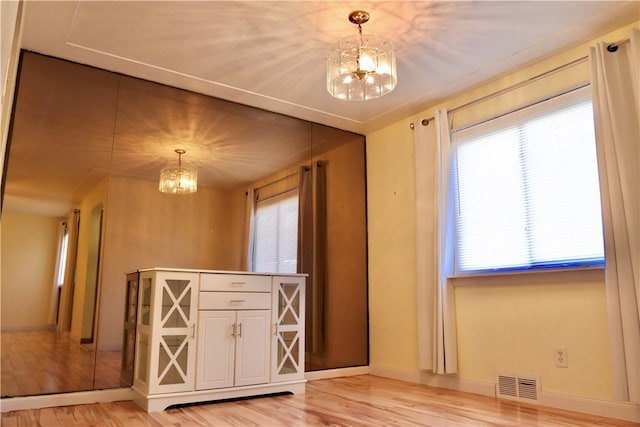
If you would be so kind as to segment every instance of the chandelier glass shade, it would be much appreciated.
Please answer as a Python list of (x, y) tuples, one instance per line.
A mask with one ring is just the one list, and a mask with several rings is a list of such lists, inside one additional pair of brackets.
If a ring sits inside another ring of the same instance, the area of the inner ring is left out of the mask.
[(358, 24), (358, 34), (340, 39), (329, 51), (327, 59), (327, 90), (333, 96), (339, 99), (354, 101), (363, 101), (380, 97), (392, 91), (397, 83), (397, 75), (395, 54), (392, 42), (387, 38), (377, 35), (363, 35), (361, 24), (367, 22), (370, 15), (364, 11), (355, 11), (350, 14), (349, 19), (353, 24)]
[(159, 190), (160, 192), (172, 194), (189, 194), (197, 192), (197, 177), (198, 173), (196, 169), (181, 166), (181, 156), (187, 152), (181, 149), (176, 149), (175, 151), (179, 157), (178, 167), (171, 167), (163, 168), (160, 173)]

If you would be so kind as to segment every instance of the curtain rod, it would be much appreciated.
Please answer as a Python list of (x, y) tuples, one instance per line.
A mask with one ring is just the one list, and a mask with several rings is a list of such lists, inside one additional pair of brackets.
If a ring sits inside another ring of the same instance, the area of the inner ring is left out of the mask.
[[(589, 56), (585, 55), (567, 63), (542, 73), (520, 82), (507, 87), (497, 92), (486, 95), (456, 107), (448, 111), (448, 113), (452, 113), (503, 94), (511, 90), (517, 89), (547, 76), (563, 70), (570, 67), (584, 62), (588, 60)], [(607, 50), (612, 53), (617, 51), (618, 47), (630, 41), (629, 37), (607, 44)], [(432, 116), (421, 120), (422, 126), (427, 126), (434, 117)], [(414, 130), (414, 123), (410, 123), (410, 128)]]
[[(504, 88), (496, 92), (491, 93), (458, 106), (448, 111), (448, 113), (453, 113), (501, 95), (508, 92), (522, 87), (548, 76), (564, 70), (573, 66), (578, 65), (588, 60), (589, 56), (584, 56), (554, 68)], [(425, 126), (435, 117), (432, 116), (421, 121), (422, 125)], [(415, 125), (411, 123), (409, 128), (413, 129)], [(618, 45), (623, 43), (625, 41), (620, 41)]]
[(288, 179), (294, 176), (299, 174), (298, 170), (292, 172), (268, 182), (255, 188), (256, 191), (266, 187)]
[(527, 85), (548, 76), (564, 70), (573, 66), (578, 65), (588, 60), (588, 56), (584, 56), (557, 67), (507, 87), (495, 92), (476, 99), (449, 110), (449, 113), (452, 113), (501, 95), (505, 93)]
[(505, 116), (525, 109), (542, 103), (584, 88), (590, 86), (590, 82), (579, 84), (569, 89), (563, 91), (543, 98), (531, 103), (515, 108), (511, 109), (507, 111), (473, 123), (467, 125), (459, 128), (452, 128), (450, 131), (452, 134), (463, 131), (488, 122), (501, 118)]

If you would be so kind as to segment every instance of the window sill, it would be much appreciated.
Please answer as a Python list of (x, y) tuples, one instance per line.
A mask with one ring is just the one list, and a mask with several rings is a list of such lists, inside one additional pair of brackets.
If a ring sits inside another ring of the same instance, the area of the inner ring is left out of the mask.
[(564, 282), (604, 280), (604, 266), (594, 266), (590, 267), (581, 267), (557, 269), (546, 269), (520, 271), (486, 272), (480, 273), (458, 274), (449, 276), (454, 286), (460, 286), (471, 285), (475, 286), (485, 284), (506, 284), (529, 283), (537, 283), (556, 282), (560, 280)]

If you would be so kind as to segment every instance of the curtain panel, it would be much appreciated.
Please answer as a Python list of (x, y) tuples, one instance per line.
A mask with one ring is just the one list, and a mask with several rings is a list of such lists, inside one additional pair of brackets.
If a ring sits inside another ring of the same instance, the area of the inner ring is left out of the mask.
[(633, 29), (629, 41), (615, 45), (599, 44), (590, 48), (591, 78), (602, 205), (606, 263), (605, 275), (611, 346), (614, 398), (640, 404), (640, 167), (640, 40), (640, 31)]
[(246, 198), (245, 203), (245, 222), (243, 248), (243, 263), (245, 271), (253, 271), (253, 267), (254, 243), (253, 238), (255, 214), (255, 190), (253, 186), (250, 186), (245, 193)]
[(312, 354), (319, 354), (325, 349), (325, 301), (327, 257), (327, 228), (326, 205), (327, 201), (326, 174), (326, 163), (318, 160), (311, 167), (301, 166), (299, 173), (299, 206), (298, 229), (298, 273), (304, 273), (308, 274), (306, 290), (306, 314), (307, 312), (305, 351)]
[(429, 370), (437, 374), (457, 374), (457, 346), (455, 316), (455, 302), (452, 283), (448, 277), (453, 273), (453, 195), (449, 188), (451, 172), (450, 135), (449, 122), (447, 110), (441, 109), (436, 112), (433, 124), (426, 126), (419, 124), (414, 128), (414, 140), (416, 175), (416, 286), (418, 346), (418, 364), (420, 369)]

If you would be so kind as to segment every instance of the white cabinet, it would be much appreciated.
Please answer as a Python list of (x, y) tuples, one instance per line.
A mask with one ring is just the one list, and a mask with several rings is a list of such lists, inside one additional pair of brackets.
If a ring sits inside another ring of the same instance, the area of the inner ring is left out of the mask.
[(136, 348), (134, 386), (146, 394), (167, 393), (193, 390), (195, 374), (195, 327), (197, 312), (197, 298), (199, 275), (191, 272), (141, 271), (139, 281), (139, 297), (136, 336)]
[[(270, 292), (253, 293), (245, 292), (201, 292), (199, 306), (197, 371), (196, 389), (198, 390), (268, 383), (270, 378), (269, 366), (270, 356)], [(227, 310), (233, 306), (238, 310)], [(269, 278), (265, 277), (266, 283), (269, 284)]]
[(233, 381), (235, 362), (234, 358), (235, 350), (235, 339), (236, 311), (207, 311), (200, 313), (198, 324), (198, 341), (200, 342), (197, 359), (198, 371), (196, 386), (197, 390), (220, 388), (233, 386)]
[(304, 393), (304, 301), (305, 279), (303, 275), (284, 275), (234, 272), (158, 269), (140, 270), (137, 315), (134, 390), (137, 394), (136, 403), (148, 411), (159, 411), (171, 405), (281, 392)]
[(268, 383), (270, 378), (269, 372), (270, 328), (270, 310), (237, 311), (236, 336), (235, 373), (235, 377), (234, 386), (240, 386)]

